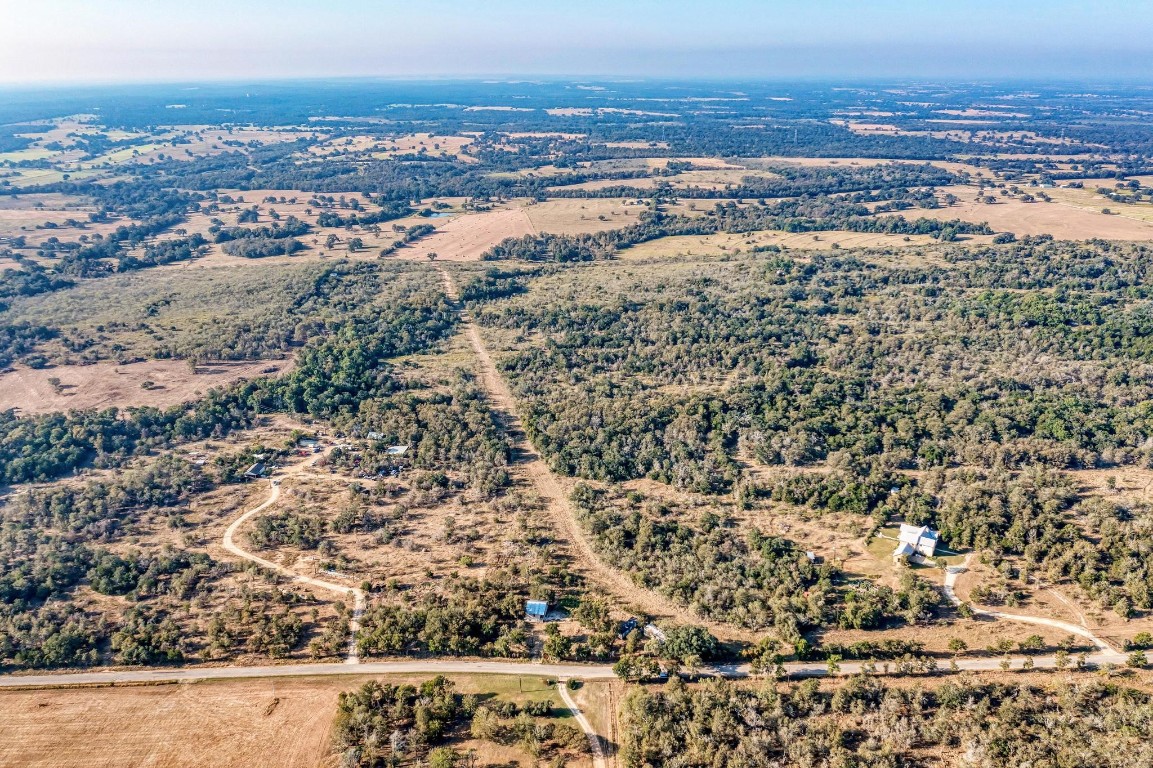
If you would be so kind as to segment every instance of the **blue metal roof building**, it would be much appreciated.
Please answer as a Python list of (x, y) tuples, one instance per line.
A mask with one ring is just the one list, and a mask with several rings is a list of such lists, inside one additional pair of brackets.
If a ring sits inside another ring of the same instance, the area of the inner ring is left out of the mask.
[(526, 602), (526, 616), (533, 618), (542, 619), (546, 616), (548, 609), (548, 603), (545, 601), (530, 600)]

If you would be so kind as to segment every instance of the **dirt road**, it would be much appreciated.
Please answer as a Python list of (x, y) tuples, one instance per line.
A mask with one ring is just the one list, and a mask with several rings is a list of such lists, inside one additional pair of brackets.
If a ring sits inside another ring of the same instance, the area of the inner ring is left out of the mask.
[(607, 764), (605, 757), (602, 740), (586, 717), (578, 707), (571, 697), (564, 682), (557, 682), (557, 688), (559, 695), (577, 722), (588, 738), (593, 759), (593, 768), (606, 768)]
[[(477, 327), (462, 309), (461, 316), (463, 330), (476, 356), (480, 371), (480, 379), (491, 408), (515, 443), (514, 467), (522, 471), (545, 502), (556, 531), (566, 538), (572, 552), (582, 568), (602, 589), (614, 595), (625, 605), (630, 605), (655, 618), (670, 618), (681, 623), (690, 623), (704, 626), (714, 633), (726, 637), (745, 636), (738, 628), (706, 621), (675, 605), (668, 599), (637, 585), (624, 573), (606, 564), (598, 557), (580, 527), (561, 482), (539, 455), (528, 439), (516, 407), (516, 401), (505, 379), (500, 375)], [(437, 266), (448, 297), (457, 302), (459, 294), (450, 274), (444, 267)]]
[[(1049, 627), (1061, 630), (1088, 640), (1097, 648), (1102, 662), (1124, 663), (1126, 657), (1100, 638), (1095, 635), (1086, 627), (1057, 619), (976, 609), (972, 609), (976, 616), (985, 616), (990, 618)], [(944, 579), (943, 590), (947, 598), (955, 605), (960, 605), (961, 601), (955, 593), (955, 585), (960, 575), (967, 571), (973, 557), (970, 553), (961, 566), (950, 566), (946, 571)]]
[[(247, 521), (275, 504), (280, 498), (283, 477), (269, 481), (270, 493), (267, 499), (259, 505), (248, 510), (234, 520), (225, 531), (222, 543), (224, 549), (236, 556), (292, 578), (295, 582), (305, 584), (342, 595), (352, 595), (354, 603), (350, 626), (349, 648), (345, 664), (358, 664), (359, 660), (356, 638), (366, 605), (365, 593), (359, 588), (335, 583), (299, 574), (285, 567), (247, 551), (237, 544), (235, 540), (236, 534)], [(289, 475), (304, 475), (306, 469), (314, 465), (324, 454), (320, 454), (305, 464), (297, 465), (287, 470)]]

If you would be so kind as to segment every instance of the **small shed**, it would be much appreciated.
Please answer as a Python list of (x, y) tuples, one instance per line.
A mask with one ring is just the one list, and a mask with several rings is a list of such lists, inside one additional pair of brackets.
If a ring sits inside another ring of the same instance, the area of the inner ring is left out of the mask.
[(266, 467), (264, 463), (260, 462), (256, 462), (247, 469), (244, 474), (244, 477), (250, 479), (257, 479), (263, 477), (266, 471)]
[(401, 456), (408, 452), (408, 445), (397, 445), (395, 446), (391, 446), (386, 449), (386, 454), (390, 456)]
[(526, 617), (530, 620), (544, 620), (548, 612), (548, 604), (546, 601), (532, 600), (528, 600), (525, 607)]
[(664, 631), (655, 625), (650, 623), (644, 626), (643, 630), (643, 634), (650, 639), (654, 639), (661, 643), (667, 642), (667, 636)]

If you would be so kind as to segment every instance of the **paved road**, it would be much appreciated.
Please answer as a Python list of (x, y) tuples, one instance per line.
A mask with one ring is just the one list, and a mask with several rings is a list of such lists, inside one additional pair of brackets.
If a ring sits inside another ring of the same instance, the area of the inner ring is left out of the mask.
[(25, 675), (0, 675), (0, 687), (28, 686), (35, 687), (49, 687), (61, 685), (166, 682), (295, 677), (405, 674), (486, 674), (546, 677), (556, 679), (606, 680), (614, 678), (611, 667), (603, 665), (563, 664), (543, 664), (529, 662), (428, 659), (379, 662), (365, 662), (354, 665), (343, 663), (290, 664), (253, 667), (181, 667), (135, 670), (60, 673)]
[[(139, 670), (114, 670), (0, 675), (0, 687), (50, 687), (66, 685), (132, 684), (136, 683), (293, 677), (405, 674), (480, 674), (536, 676), (558, 679), (607, 680), (615, 677), (610, 666), (581, 664), (548, 664), (512, 661), (477, 660), (423, 659), (350, 664), (342, 663), (294, 664), (246, 667), (176, 667)], [(783, 664), (786, 675), (793, 677), (820, 677), (829, 675), (827, 664), (802, 662)], [(733, 678), (747, 677), (750, 673), (748, 664), (727, 664), (704, 668), (703, 674)], [(958, 670), (975, 671), (1000, 670), (1000, 657), (957, 660)], [(1088, 664), (1096, 666), (1124, 663), (1124, 656), (1115, 652), (1088, 655)], [(1031, 656), (1036, 669), (1055, 668), (1055, 655)], [(858, 674), (864, 665), (860, 662), (841, 662), (837, 675)], [(1014, 669), (1021, 669), (1024, 657), (1018, 656), (1011, 661)], [(873, 664), (878, 672), (884, 672), (883, 662)], [(894, 662), (890, 671), (897, 672)]]

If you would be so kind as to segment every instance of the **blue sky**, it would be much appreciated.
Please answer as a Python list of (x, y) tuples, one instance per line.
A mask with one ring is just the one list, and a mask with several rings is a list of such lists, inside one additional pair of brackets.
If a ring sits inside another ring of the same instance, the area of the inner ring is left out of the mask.
[(797, 78), (914, 77), (1139, 78), (1149, 72), (1153, 57), (1153, 3), (1148, 0), (950, 0), (694, 0), (534, 0), (223, 0), (0, 0), (0, 82), (150, 81), (350, 76), (421, 76), (550, 75)]

